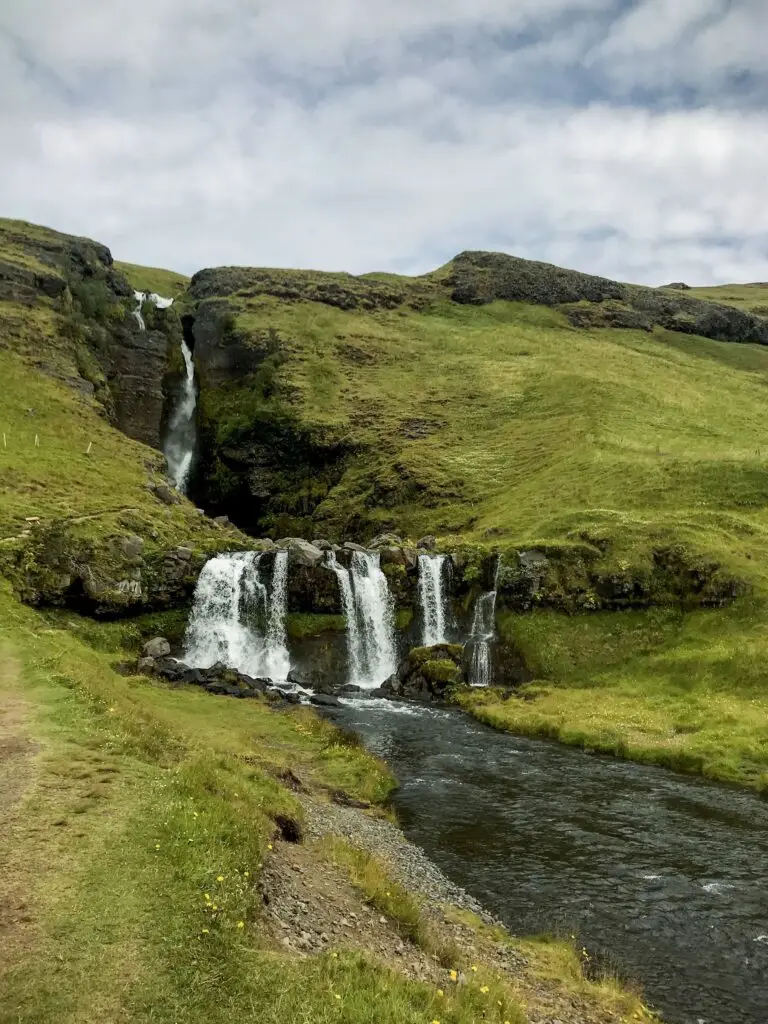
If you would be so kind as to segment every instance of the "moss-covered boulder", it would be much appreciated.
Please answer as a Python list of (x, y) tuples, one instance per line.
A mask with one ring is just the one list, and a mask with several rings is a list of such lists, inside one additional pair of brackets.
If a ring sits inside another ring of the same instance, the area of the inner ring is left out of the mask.
[(393, 699), (428, 701), (445, 698), (449, 692), (456, 687), (466, 685), (466, 679), (463, 667), (463, 646), (454, 644), (440, 644), (435, 646), (413, 648), (401, 663), (396, 674), (386, 681), (382, 687), (384, 695)]

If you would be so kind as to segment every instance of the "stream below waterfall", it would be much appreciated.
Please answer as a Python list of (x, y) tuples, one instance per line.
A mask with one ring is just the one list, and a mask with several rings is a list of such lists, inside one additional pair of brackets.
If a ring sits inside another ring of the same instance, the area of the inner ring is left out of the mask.
[(634, 979), (669, 1024), (766, 1024), (768, 1017), (768, 803), (747, 792), (711, 784), (650, 767), (585, 754), (550, 743), (499, 733), (452, 709), (391, 704), (383, 700), (360, 699), (326, 712), (331, 721), (357, 732), (370, 750), (386, 759), (401, 784), (393, 802), (403, 829), (445, 872), (520, 935), (552, 931), (577, 937), (590, 951), (608, 958), (622, 977)]

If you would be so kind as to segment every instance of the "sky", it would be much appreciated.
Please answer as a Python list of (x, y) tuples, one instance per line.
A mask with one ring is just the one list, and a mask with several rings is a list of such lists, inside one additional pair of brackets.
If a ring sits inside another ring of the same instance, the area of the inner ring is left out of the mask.
[(768, 0), (216, 0), (1, 0), (0, 19), (0, 213), (95, 238), (110, 246), (115, 258), (191, 273), (205, 266), (239, 264), (369, 272), (426, 273), (464, 249), (492, 249), (638, 283), (768, 281)]

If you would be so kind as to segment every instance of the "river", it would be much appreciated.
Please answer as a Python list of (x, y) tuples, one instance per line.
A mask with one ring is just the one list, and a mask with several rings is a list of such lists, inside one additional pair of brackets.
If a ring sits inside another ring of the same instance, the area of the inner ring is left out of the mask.
[(623, 977), (639, 981), (647, 999), (672, 1024), (768, 1024), (768, 803), (745, 791), (711, 784), (650, 767), (585, 754), (547, 742), (518, 738), (491, 729), (452, 709), (388, 704), (377, 700), (359, 700), (328, 712), (328, 718), (359, 733), (370, 750), (385, 758), (401, 783), (393, 802), (404, 831), (452, 878), (520, 935), (551, 931), (575, 936), (592, 952), (609, 959)]

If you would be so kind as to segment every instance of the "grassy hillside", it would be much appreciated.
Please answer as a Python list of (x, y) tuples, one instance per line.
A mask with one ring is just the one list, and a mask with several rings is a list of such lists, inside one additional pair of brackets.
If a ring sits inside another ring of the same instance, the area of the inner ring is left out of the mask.
[(116, 260), (115, 266), (127, 279), (135, 290), (153, 293), (169, 298), (176, 298), (184, 292), (189, 283), (190, 278), (175, 272), (159, 268), (146, 267)]
[(726, 285), (691, 288), (690, 293), (695, 297), (715, 302), (727, 304), (745, 310), (755, 312), (764, 316), (768, 316), (768, 283), (754, 283), (741, 285)]

